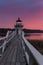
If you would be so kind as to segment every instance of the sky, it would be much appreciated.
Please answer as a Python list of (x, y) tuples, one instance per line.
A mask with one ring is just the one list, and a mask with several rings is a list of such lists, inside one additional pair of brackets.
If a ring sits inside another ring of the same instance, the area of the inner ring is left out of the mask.
[(43, 0), (0, 0), (0, 28), (14, 28), (14, 26), (16, 23), (17, 18), (20, 17), (22, 21), (22, 23), (24, 27), (24, 28), (31, 29), (38, 29), (43, 30)]

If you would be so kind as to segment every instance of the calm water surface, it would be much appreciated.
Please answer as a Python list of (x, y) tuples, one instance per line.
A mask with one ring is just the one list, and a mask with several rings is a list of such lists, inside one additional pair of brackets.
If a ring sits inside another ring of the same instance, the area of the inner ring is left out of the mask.
[(26, 39), (33, 40), (43, 40), (43, 33), (33, 33), (32, 35), (32, 33), (28, 36), (26, 36)]

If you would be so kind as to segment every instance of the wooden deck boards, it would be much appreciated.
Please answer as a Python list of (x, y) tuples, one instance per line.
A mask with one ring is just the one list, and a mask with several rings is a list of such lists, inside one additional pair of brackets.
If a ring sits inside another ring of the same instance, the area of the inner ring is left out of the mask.
[(21, 43), (21, 41), (18, 36), (18, 39), (17, 36), (13, 39), (12, 40), (10, 46), (7, 48), (3, 55), (0, 59), (0, 65), (26, 65), (25, 58), (24, 57), (24, 53)]

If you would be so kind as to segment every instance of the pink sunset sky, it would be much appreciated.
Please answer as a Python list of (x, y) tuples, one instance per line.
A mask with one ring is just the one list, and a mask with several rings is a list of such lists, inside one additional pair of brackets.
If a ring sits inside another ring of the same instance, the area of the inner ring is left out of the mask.
[(38, 29), (43, 30), (43, 0), (0, 0), (0, 28), (14, 28), (14, 26), (18, 17), (20, 17), (22, 21), (22, 23), (24, 26), (24, 28), (31, 29)]

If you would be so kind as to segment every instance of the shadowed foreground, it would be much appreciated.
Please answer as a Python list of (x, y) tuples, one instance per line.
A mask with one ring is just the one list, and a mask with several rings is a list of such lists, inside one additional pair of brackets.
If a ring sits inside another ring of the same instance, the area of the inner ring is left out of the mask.
[(26, 62), (24, 56), (25, 56), (22, 46), (20, 37), (16, 36), (11, 40), (11, 45), (10, 43), (9, 48), (8, 46), (2, 57), (0, 57), (0, 65), (26, 65)]

